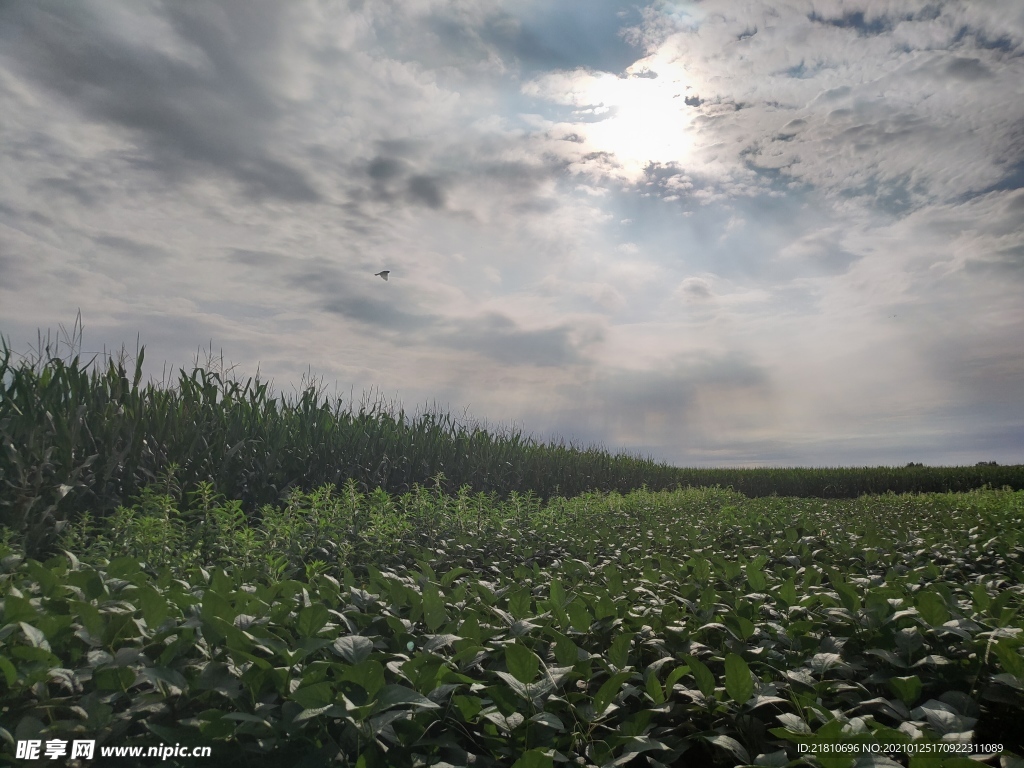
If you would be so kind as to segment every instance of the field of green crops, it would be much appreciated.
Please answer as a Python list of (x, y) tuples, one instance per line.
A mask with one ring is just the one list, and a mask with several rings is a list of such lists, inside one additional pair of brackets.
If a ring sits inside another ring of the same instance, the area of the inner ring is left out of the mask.
[(725, 470), (681, 469), (631, 455), (550, 443), (428, 412), (412, 416), (383, 401), (331, 402), (316, 385), (291, 398), (274, 396), (266, 384), (198, 365), (169, 384), (141, 383), (144, 353), (96, 365), (58, 354), (41, 340), (39, 354), (15, 360), (5, 341), (0, 346), (0, 761), (39, 765), (18, 756), (31, 742), (61, 757), (62, 745), (93, 739), (99, 749), (153, 745), (210, 746), (214, 759), (105, 758), (121, 766), (517, 766), (912, 766), (1024, 766), (1024, 656), (1022, 652), (1024, 466)]
[(671, 490), (680, 487), (729, 487), (749, 497), (780, 496), (855, 498), (863, 494), (966, 491), (982, 487), (1024, 489), (1024, 466), (924, 467), (908, 456), (907, 466), (859, 468), (686, 469), (631, 455), (552, 442), (539, 442), (517, 430), (487, 428), (436, 410), (409, 415), (395, 404), (366, 398), (359, 406), (328, 398), (321, 387), (310, 385), (294, 396), (277, 396), (259, 378), (239, 379), (213, 360), (179, 372), (176, 381), (142, 384), (143, 346), (133, 362), (125, 352), (102, 365), (79, 359), (80, 336), (72, 335), (65, 350), (41, 339), (37, 353), (16, 357), (0, 338), (0, 524), (16, 532), (30, 555), (51, 553), (59, 529), (85, 512), (104, 518), (173, 468), (184, 489), (194, 491), (207, 482), (251, 515), (264, 504), (283, 504), (294, 488), (307, 492), (326, 484), (341, 486), (351, 478), (365, 492), (379, 487), (394, 495), (439, 482), (449, 495), (467, 485), (473, 492), (533, 494), (542, 499), (598, 491), (626, 493), (634, 489)]
[(266, 505), (251, 517), (207, 484), (184, 494), (171, 474), (104, 519), (81, 518), (61, 530), (58, 554), (42, 562), (21, 558), (9, 535), (0, 562), (0, 756), (11, 758), (18, 740), (93, 738), (100, 745), (172, 744), (212, 746), (213, 760), (138, 761), (137, 765), (300, 766), (851, 766), (854, 758), (820, 752), (828, 745), (894, 751), (855, 763), (876, 766), (1021, 766), (1024, 713), (1024, 637), (1021, 633), (1024, 492), (984, 490), (961, 494), (867, 496), (857, 499), (750, 498), (721, 489), (591, 494), (541, 503), (534, 495), (497, 496), (417, 487), (407, 494), (361, 493), (356, 483), (292, 493), (284, 505)]

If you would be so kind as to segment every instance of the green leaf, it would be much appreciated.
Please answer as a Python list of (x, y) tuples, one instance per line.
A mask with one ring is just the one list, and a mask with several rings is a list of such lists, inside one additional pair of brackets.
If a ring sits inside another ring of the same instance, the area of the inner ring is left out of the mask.
[(601, 687), (594, 698), (593, 703), (595, 714), (598, 717), (602, 716), (609, 705), (621, 689), (622, 685), (629, 680), (633, 673), (629, 672), (618, 672), (610, 677)]
[(20, 622), (20, 626), (31, 646), (42, 649), (48, 652), (52, 650), (43, 632), (37, 628), (24, 622)]
[(791, 577), (781, 585), (778, 591), (779, 598), (788, 606), (796, 605), (799, 599), (793, 579)]
[(98, 690), (122, 691), (126, 689), (134, 683), (136, 678), (136, 674), (131, 668), (125, 667), (105, 667), (94, 672), (93, 677), (93, 681)]
[(364, 689), (371, 700), (386, 683), (384, 666), (376, 660), (366, 660), (344, 671), (344, 678), (355, 683)]
[(553, 768), (553, 759), (545, 754), (546, 753), (538, 748), (534, 748), (527, 752), (523, 753), (521, 757), (513, 764), (512, 768)]
[(183, 675), (175, 670), (164, 667), (148, 667), (140, 671), (140, 677), (148, 680), (162, 692), (166, 691), (165, 695), (170, 696), (180, 694), (188, 690), (188, 682)]
[(463, 567), (458, 567), (446, 573), (440, 580), (441, 585), (448, 588), (453, 582), (461, 576), (472, 572), (468, 569)]
[(975, 610), (981, 613), (986, 612), (991, 602), (991, 598), (983, 584), (975, 584), (971, 590), (972, 600)]
[(728, 694), (736, 703), (742, 706), (749, 700), (753, 693), (754, 688), (750, 670), (747, 664), (738, 654), (728, 653), (725, 657), (725, 687)]
[(613, 641), (608, 653), (608, 658), (611, 664), (620, 670), (626, 667), (628, 663), (628, 657), (634, 636), (634, 633), (625, 633), (617, 636)]
[(452, 702), (458, 709), (463, 718), (467, 722), (472, 722), (483, 708), (482, 700), (477, 696), (469, 695), (456, 695), (452, 697)]
[(681, 678), (691, 671), (688, 665), (680, 665), (672, 670), (668, 675), (665, 682), (665, 693), (666, 697), (670, 697), (674, 686)]
[(533, 614), (532, 605), (532, 596), (530, 590), (526, 589), (518, 589), (509, 598), (509, 612), (517, 619), (523, 619)]
[(373, 643), (369, 638), (358, 635), (348, 635), (337, 638), (334, 642), (332, 648), (335, 653), (340, 656), (352, 665), (358, 665), (368, 658), (373, 650)]
[(39, 583), (43, 595), (48, 597), (52, 596), (59, 583), (57, 578), (52, 571), (47, 568), (37, 561), (29, 558), (24, 564), (24, 566), (31, 576)]
[(4, 599), (4, 623), (9, 624), (35, 620), (38, 616), (38, 612), (28, 599), (8, 594)]
[(321, 682), (299, 688), (288, 697), (299, 704), (305, 709), (314, 709), (328, 706), (333, 703), (335, 695), (333, 684), (329, 682)]
[(534, 680), (539, 670), (540, 660), (538, 656), (529, 649), (517, 643), (504, 645), (505, 660), (509, 671), (518, 681), (527, 684)]
[(555, 606), (559, 608), (563, 608), (567, 601), (567, 596), (563, 585), (560, 579), (556, 578), (552, 580), (549, 590), (550, 599)]
[(752, 589), (756, 592), (763, 592), (767, 586), (767, 580), (759, 565), (750, 564), (745, 568), (747, 581)]
[(301, 610), (298, 615), (296, 626), (296, 630), (300, 637), (308, 637), (315, 636), (327, 623), (329, 619), (329, 611), (324, 605), (317, 603)]
[(425, 709), (440, 709), (439, 705), (412, 689), (399, 685), (387, 685), (379, 693), (374, 702), (374, 712), (380, 712), (404, 706)]
[(647, 675), (645, 687), (648, 694), (656, 705), (661, 705), (665, 700), (665, 693), (656, 675), (652, 672)]
[(429, 632), (436, 633), (448, 620), (448, 616), (445, 610), (444, 603), (436, 585), (429, 583), (423, 589), (423, 617)]
[(220, 618), (229, 623), (233, 622), (236, 614), (227, 599), (220, 593), (211, 589), (207, 589), (203, 596), (201, 611), (201, 617), (205, 620), (215, 617)]
[(17, 680), (17, 670), (7, 657), (0, 655), (0, 670), (3, 674), (9, 689), (13, 688)]
[(573, 628), (582, 633), (587, 633), (593, 621), (592, 615), (581, 598), (577, 596), (575, 599), (566, 606), (566, 612), (569, 618)]
[(950, 619), (950, 615), (946, 607), (945, 601), (937, 592), (931, 591), (922, 591), (917, 595), (916, 602), (918, 611), (927, 623), (932, 626), (940, 626)]
[(922, 690), (922, 682), (915, 674), (914, 676), (890, 677), (888, 681), (889, 686), (902, 702), (909, 707), (920, 697)]
[(1005, 642), (1000, 642), (992, 646), (1004, 670), (1014, 676), (1024, 680), (1024, 660), (1014, 647)]
[(715, 681), (714, 676), (708, 667), (695, 657), (687, 655), (683, 657), (687, 663), (701, 693), (707, 698), (713, 697), (715, 688)]
[(855, 611), (860, 608), (860, 598), (857, 592), (842, 576), (839, 572), (832, 569), (828, 569), (829, 580), (839, 597), (842, 605), (848, 610)]
[(729, 736), (720, 734), (704, 737), (708, 742), (717, 746), (729, 752), (738, 760), (740, 764), (750, 764), (750, 759), (749, 754), (743, 746), (735, 739)]
[(130, 556), (122, 556), (111, 561), (107, 567), (107, 575), (110, 577), (128, 580), (141, 571), (141, 564), (139, 560)]
[(169, 611), (168, 602), (164, 596), (151, 586), (147, 585), (138, 590), (136, 599), (147, 625), (151, 630), (156, 628), (167, 618)]
[(570, 666), (576, 664), (579, 660), (579, 648), (571, 639), (561, 634), (557, 640), (554, 648), (555, 658), (558, 664), (564, 666)]

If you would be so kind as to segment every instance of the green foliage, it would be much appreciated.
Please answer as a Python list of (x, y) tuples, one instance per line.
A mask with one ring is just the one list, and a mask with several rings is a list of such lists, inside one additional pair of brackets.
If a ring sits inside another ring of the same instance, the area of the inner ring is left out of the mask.
[[(808, 757), (797, 745), (837, 739), (883, 744), (971, 738), (1005, 744), (1007, 761), (1022, 748), (1013, 728), (1024, 716), (1024, 636), (1018, 614), (1024, 600), (1024, 549), (1017, 545), (1022, 493), (1000, 492), (845, 500), (753, 499), (716, 489), (585, 495), (543, 503), (531, 498), (487, 499), (418, 488), (398, 497), (362, 493), (356, 484), (292, 492), (280, 507), (265, 505), (253, 520), (207, 485), (180, 497), (167, 476), (105, 520), (70, 524), (61, 535), (66, 554), (43, 561), (21, 558), (8, 538), (0, 555), (0, 755), (18, 738), (96, 738), (100, 746), (177, 742), (212, 746), (217, 765), (465, 765), (839, 765), (839, 757)], [(398, 537), (387, 550), (379, 531)]]
[[(0, 339), (0, 524), (15, 532), (31, 556), (54, 554), (57, 536), (68, 522), (78, 522), (87, 512), (93, 521), (111, 517), (145, 490), (155, 496), (146, 514), (151, 560), (160, 560), (160, 535), (179, 536), (182, 522), (201, 527), (200, 560), (218, 548), (217, 531), (233, 539), (244, 517), (258, 517), (263, 506), (285, 503), (294, 492), (339, 485), (377, 494), (364, 513), (349, 520), (356, 533), (367, 531), (382, 544), (408, 532), (426, 505), (432, 510), (445, 498), (444, 514), (464, 534), (485, 525), (493, 494), (507, 500), (506, 519), (519, 520), (535, 516), (543, 501), (595, 491), (625, 493), (641, 488), (657, 491), (680, 487), (729, 487), (750, 497), (781, 496), (843, 498), (888, 492), (964, 491), (983, 486), (1024, 488), (1024, 467), (981, 466), (949, 468), (915, 466), (853, 469), (680, 469), (635, 456), (556, 442), (542, 444), (514, 429), (489, 429), (436, 411), (410, 415), (393, 403), (365, 398), (360, 404), (331, 401), (314, 381), (293, 397), (277, 396), (257, 377), (241, 381), (211, 359), (165, 384), (142, 383), (143, 346), (133, 361), (124, 349), (104, 365), (80, 359), (80, 326), (66, 339), (67, 353), (47, 340), (34, 355), (14, 361), (6, 340)], [(195, 520), (162, 516), (156, 499), (177, 499), (198, 497)], [(404, 517), (391, 514), (395, 497), (421, 488)], [(139, 519), (121, 523), (139, 528)], [(736, 514), (727, 507), (722, 518)]]

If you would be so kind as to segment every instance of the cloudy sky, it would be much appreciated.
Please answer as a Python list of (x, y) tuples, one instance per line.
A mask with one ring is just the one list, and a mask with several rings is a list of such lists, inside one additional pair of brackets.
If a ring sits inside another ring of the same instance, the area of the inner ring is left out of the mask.
[(165, 364), (190, 366), (202, 346), (290, 394), (310, 372), (343, 396), (373, 391), (416, 410), (434, 402), (491, 424), (515, 424), (541, 440), (557, 436), (691, 466), (1024, 462), (1024, 5), (1018, 0), (707, 0), (685, 3), (602, 0), (359, 0), (311, 2), (4, 2), (0, 12), (0, 332), (18, 352), (82, 312), (85, 352), (146, 344), (147, 372), (160, 379)]

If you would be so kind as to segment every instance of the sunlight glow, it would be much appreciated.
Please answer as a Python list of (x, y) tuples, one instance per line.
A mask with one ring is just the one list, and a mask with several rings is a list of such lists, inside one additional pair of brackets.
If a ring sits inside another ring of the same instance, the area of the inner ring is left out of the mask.
[(692, 126), (694, 110), (686, 105), (687, 89), (684, 74), (679, 66), (660, 66), (657, 77), (650, 76), (650, 70), (638, 62), (627, 70), (627, 78), (608, 73), (580, 70), (546, 77), (529, 89), (533, 94), (574, 107), (571, 122), (564, 124), (583, 140), (586, 152), (605, 152), (613, 155), (623, 174), (631, 181), (638, 180), (649, 163), (685, 163), (691, 156), (694, 145)]

